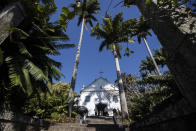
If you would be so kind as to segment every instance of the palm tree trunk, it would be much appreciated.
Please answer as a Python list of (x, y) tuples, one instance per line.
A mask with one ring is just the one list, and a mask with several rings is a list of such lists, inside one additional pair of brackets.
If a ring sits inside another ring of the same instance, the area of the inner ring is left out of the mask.
[(121, 107), (122, 116), (123, 120), (129, 120), (128, 110), (127, 105), (125, 94), (124, 88), (123, 85), (122, 77), (121, 73), (120, 68), (118, 57), (116, 50), (115, 45), (113, 45), (113, 52), (115, 60), (117, 75), (118, 82), (119, 92)]
[(147, 42), (145, 38), (143, 37), (144, 42), (150, 56), (152, 60), (158, 74), (159, 75), (161, 75), (161, 73), (155, 60), (149, 47)]
[(83, 17), (82, 23), (80, 35), (80, 39), (78, 45), (77, 52), (76, 54), (74, 67), (72, 75), (71, 84), (71, 85), (69, 93), (69, 101), (68, 114), (70, 118), (71, 116), (72, 108), (74, 100), (74, 92), (76, 80), (78, 67), (79, 63), (79, 59), (81, 47), (83, 32), (85, 20)]
[(23, 8), (20, 2), (15, 2), (17, 3), (7, 5), (2, 11), (1, 9), (0, 18), (0, 46), (3, 43), (10, 34), (11, 32), (8, 30), (7, 29), (12, 27), (16, 27), (23, 21), (25, 17), (25, 13)]

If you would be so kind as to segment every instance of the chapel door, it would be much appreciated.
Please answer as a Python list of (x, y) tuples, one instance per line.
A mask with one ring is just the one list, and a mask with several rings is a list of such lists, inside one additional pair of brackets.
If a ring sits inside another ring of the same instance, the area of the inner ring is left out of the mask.
[(99, 116), (106, 116), (107, 113), (104, 111), (107, 106), (108, 105), (100, 103), (96, 105), (97, 111), (95, 114), (97, 114)]

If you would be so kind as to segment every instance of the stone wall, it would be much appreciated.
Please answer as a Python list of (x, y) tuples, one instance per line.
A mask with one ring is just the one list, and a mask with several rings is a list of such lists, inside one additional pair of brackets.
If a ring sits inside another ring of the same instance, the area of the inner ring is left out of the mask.
[(183, 97), (179, 96), (173, 96), (169, 98), (162, 103), (158, 105), (157, 105), (152, 114), (140, 121), (135, 123), (131, 124), (131, 131), (195, 131), (196, 127), (196, 111), (188, 105), (188, 102)]
[(145, 125), (145, 127), (142, 123), (141, 125), (138, 123), (134, 125), (133, 124), (130, 130), (131, 131), (195, 131), (196, 127), (195, 122), (196, 124), (196, 114), (190, 114), (190, 115), (178, 117), (178, 118), (171, 119), (164, 121), (158, 122), (153, 124)]
[[(65, 130), (66, 131), (85, 131), (86, 125), (81, 125), (77, 123), (50, 123), (40, 119), (31, 118), (31, 117), (19, 113), (15, 113), (6, 111), (0, 114), (0, 131), (47, 131), (45, 130), (53, 131), (57, 131), (57, 130), (61, 131)], [(88, 129), (90, 130), (88, 131), (94, 131), (92, 130)]]
[(0, 130), (3, 131), (28, 131), (26, 130), (37, 131), (41, 129), (41, 128), (48, 127), (49, 125), (48, 123), (38, 119), (34, 119), (28, 116), (23, 115), (23, 114), (11, 112), (9, 111), (5, 111), (0, 114)]

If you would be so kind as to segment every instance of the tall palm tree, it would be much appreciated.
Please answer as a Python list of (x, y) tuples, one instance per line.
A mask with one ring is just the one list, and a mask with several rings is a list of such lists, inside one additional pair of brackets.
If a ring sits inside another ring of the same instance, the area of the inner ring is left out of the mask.
[(96, 0), (92, 0), (86, 1), (88, 0), (83, 0), (82, 2), (78, 0), (76, 4), (72, 4), (70, 5), (74, 10), (75, 14), (79, 16), (78, 21), (78, 26), (82, 23), (81, 28), (80, 37), (79, 41), (76, 55), (75, 60), (74, 68), (73, 70), (71, 82), (71, 86), (69, 94), (69, 110), (68, 108), (69, 113), (69, 117), (71, 117), (71, 113), (73, 104), (74, 96), (74, 92), (76, 80), (78, 67), (79, 61), (80, 52), (82, 40), (84, 25), (86, 28), (86, 24), (89, 23), (91, 27), (92, 25), (93, 27), (92, 20), (97, 22), (97, 20), (94, 15), (98, 13), (97, 11), (100, 10), (100, 5), (98, 1)]
[(150, 29), (143, 17), (141, 16), (139, 21), (138, 24), (138, 30), (137, 34), (138, 42), (141, 43), (141, 38), (143, 39), (148, 52), (152, 60), (158, 74), (159, 75), (161, 75), (161, 73), (157, 64), (155, 60), (149, 47), (148, 43), (146, 39), (147, 34), (148, 35), (152, 36), (150, 32), (148, 30)]
[(92, 28), (92, 32), (91, 34), (92, 36), (96, 36), (96, 39), (100, 39), (102, 38), (104, 39), (101, 44), (99, 49), (101, 52), (104, 46), (108, 47), (106, 48), (112, 50), (114, 56), (116, 67), (117, 76), (119, 89), (120, 100), (121, 104), (121, 108), (123, 120), (125, 119), (128, 120), (129, 118), (127, 106), (123, 84), (120, 67), (119, 62), (120, 54), (120, 50), (122, 47), (117, 43), (126, 42), (133, 42), (133, 41), (130, 37), (135, 31), (133, 27), (134, 26), (136, 25), (136, 19), (129, 20), (125, 21), (123, 21), (122, 13), (119, 13), (112, 19), (110, 15), (108, 14), (106, 14), (106, 18), (103, 18), (103, 25), (102, 23), (100, 28), (99, 26), (99, 22), (95, 27)]

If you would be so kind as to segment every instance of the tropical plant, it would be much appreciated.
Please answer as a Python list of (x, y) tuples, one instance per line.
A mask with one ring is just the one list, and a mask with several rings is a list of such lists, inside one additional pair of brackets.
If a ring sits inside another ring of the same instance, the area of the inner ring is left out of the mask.
[[(16, 94), (12, 91), (17, 90), (21, 93), (21, 96), (26, 97), (30, 96), (31, 94), (38, 93), (41, 91), (45, 92), (49, 91), (49, 87), (51, 84), (53, 79), (59, 80), (63, 74), (57, 69), (61, 67), (61, 63), (54, 60), (49, 57), (49, 55), (60, 55), (59, 49), (68, 48), (73, 47), (73, 44), (69, 44), (59, 43), (59, 40), (63, 42), (68, 40), (68, 36), (62, 31), (61, 25), (50, 22), (50, 18), (49, 17), (56, 9), (54, 2), (50, 3), (46, 2), (41, 4), (37, 2), (31, 1), (22, 1), (25, 10), (28, 15), (22, 24), (18, 27), (13, 27), (8, 30), (13, 32), (7, 40), (2, 44), (0, 48), (1, 52), (0, 77), (0, 83), (2, 92), (1, 97), (5, 100), (7, 99), (18, 100), (11, 97)], [(13, 103), (13, 105), (19, 106), (18, 105)], [(25, 99), (22, 100), (25, 102)], [(2, 103), (5, 101), (1, 101)]]
[[(161, 103), (166, 99), (174, 95), (179, 94), (179, 91), (177, 90), (177, 86), (173, 78), (170, 73), (166, 72), (164, 74), (160, 76), (158, 75), (149, 75), (137, 80), (136, 85), (134, 88), (130, 86), (130, 90), (132, 90), (129, 92), (127, 92), (127, 100), (129, 112), (130, 117), (131, 121), (136, 121), (140, 120), (149, 115), (153, 112), (156, 106)], [(131, 92), (133, 90), (135, 91), (133, 92)]]
[[(174, 78), (168, 70), (165, 70), (162, 76), (157, 75), (154, 73), (153, 72), (155, 71), (155, 67), (151, 65), (153, 65), (153, 64), (152, 60), (148, 57), (146, 57), (146, 60), (142, 60), (141, 63), (140, 67), (140, 71), (142, 78), (142, 79), (138, 81), (138, 84), (145, 86), (149, 86), (154, 87), (152, 86), (164, 87), (164, 86), (169, 88), (170, 92), (172, 92), (174, 95), (177, 91), (178, 93), (176, 82), (175, 84)], [(155, 52), (154, 57), (157, 62), (158, 65), (162, 68), (166, 67), (166, 63), (167, 64), (165, 53), (164, 55), (163, 50), (161, 47), (160, 49), (156, 49)]]
[[(195, 36), (196, 23), (194, 22), (196, 18), (195, 16), (195, 12), (192, 11), (191, 8), (195, 10), (195, 0), (164, 0), (154, 1), (147, 3), (143, 0), (134, 0), (135, 4), (139, 9), (141, 13), (145, 18), (147, 20), (148, 24), (156, 35), (165, 50), (169, 55), (167, 58), (169, 67), (172, 73), (175, 77), (175, 81), (177, 81), (179, 86), (178, 87), (182, 94), (189, 102), (192, 107), (196, 108), (196, 104), (194, 100), (196, 99), (196, 95), (195, 94), (196, 90), (194, 86), (196, 82), (196, 72), (194, 63), (189, 64), (188, 61), (195, 61), (196, 57), (194, 52), (195, 48), (189, 48), (185, 45), (195, 45), (196, 34)], [(188, 5), (184, 4), (189, 2), (194, 4), (193, 8)], [(179, 42), (182, 46), (177, 49)], [(184, 75), (180, 74), (186, 74), (186, 79), (184, 79)], [(170, 56), (177, 56), (175, 58)]]
[[(195, 5), (194, 0), (157, 0), (156, 3), (160, 5), (161, 4), (165, 5), (165, 4), (169, 5), (169, 7), (176, 5), (185, 5), (189, 7), (192, 6), (194, 7)], [(137, 0), (124, 0), (124, 5), (127, 6), (134, 5), (135, 4)], [(153, 0), (145, 0), (145, 4), (150, 4), (152, 1)], [(192, 9), (193, 12), (196, 12), (194, 11), (196, 10)]]
[(71, 113), (74, 99), (74, 95), (73, 95), (75, 87), (76, 80), (78, 67), (79, 61), (80, 52), (82, 40), (84, 25), (86, 28), (86, 24), (89, 23), (91, 27), (92, 25), (93, 27), (92, 20), (97, 22), (97, 20), (94, 15), (98, 13), (97, 11), (100, 10), (100, 6), (98, 0), (92, 0), (86, 1), (88, 0), (85, 0), (81, 1), (77, 1), (77, 3), (76, 4), (72, 4), (69, 6), (73, 8), (76, 15), (78, 15), (78, 25), (80, 25), (82, 21), (80, 36), (80, 37), (77, 49), (77, 53), (76, 54), (74, 66), (72, 76), (71, 82), (71, 86), (69, 94), (69, 115), (71, 118)]
[[(125, 92), (126, 95), (128, 92), (135, 92), (136, 91), (135, 88), (137, 85), (138, 77), (130, 74), (123, 73), (121, 74), (124, 88)], [(117, 80), (116, 79), (115, 83), (119, 82)]]
[[(141, 75), (146, 75), (155, 71), (155, 67), (151, 58), (147, 56), (146, 59), (141, 61), (140, 70), (140, 72), (143, 74)], [(163, 48), (159, 49), (154, 50), (154, 52), (155, 52), (153, 57), (155, 60), (158, 66), (160, 66), (162, 69), (166, 64), (166, 59), (163, 53)]]
[(122, 78), (120, 69), (119, 60), (118, 60), (120, 57), (120, 50), (122, 47), (117, 43), (126, 42), (133, 42), (135, 41), (130, 38), (134, 32), (135, 34), (135, 28), (132, 27), (134, 27), (136, 23), (136, 19), (134, 19), (123, 21), (122, 13), (117, 14), (113, 19), (112, 19), (110, 15), (106, 13), (106, 17), (104, 18), (103, 19), (103, 25), (102, 23), (100, 28), (99, 23), (94, 27), (93, 26), (91, 35), (94, 36), (96, 36), (96, 39), (104, 39), (101, 44), (99, 49), (101, 52), (104, 46), (108, 47), (106, 48), (112, 50), (115, 60), (117, 76), (118, 81), (119, 91), (121, 104), (122, 118), (128, 120), (129, 116), (128, 115), (127, 103), (126, 101)]
[[(126, 94), (128, 109), (131, 122), (140, 120), (149, 115), (154, 111), (155, 107), (166, 99), (174, 95), (180, 94), (177, 88), (177, 86), (172, 75), (171, 75), (169, 71), (165, 70), (162, 76), (152, 73), (156, 70), (150, 57), (146, 57), (146, 59), (141, 61), (140, 70), (141, 74), (140, 78), (139, 76), (134, 76), (130, 74), (127, 74), (123, 73), (122, 77), (124, 86), (126, 90)], [(154, 57), (157, 62), (157, 63), (161, 68), (165, 68), (166, 64), (166, 59), (162, 48), (158, 50), (155, 50), (155, 52)]]
[[(137, 79), (136, 83), (134, 87), (130, 86), (129, 87), (128, 91), (126, 93), (127, 103), (131, 122), (140, 120), (149, 115), (153, 112), (156, 106), (161, 103), (166, 99), (177, 93), (178, 93), (176, 84), (175, 83), (172, 76), (170, 74), (166, 73), (164, 73), (164, 74), (160, 76), (158, 75), (151, 75)], [(132, 78), (133, 77), (130, 77), (130, 81)]]
[[(72, 119), (68, 119), (66, 116), (68, 113), (67, 109), (68, 107), (68, 97), (70, 85), (68, 83), (58, 82), (51, 86), (51, 96), (50, 94), (40, 93), (39, 96), (36, 94), (35, 94), (30, 98), (26, 101), (24, 109), (26, 115), (35, 116), (40, 117), (38, 118), (46, 119), (50, 121), (57, 122), (73, 122), (73, 120)], [(74, 112), (73, 110), (72, 115), (76, 115), (75, 110)]]

